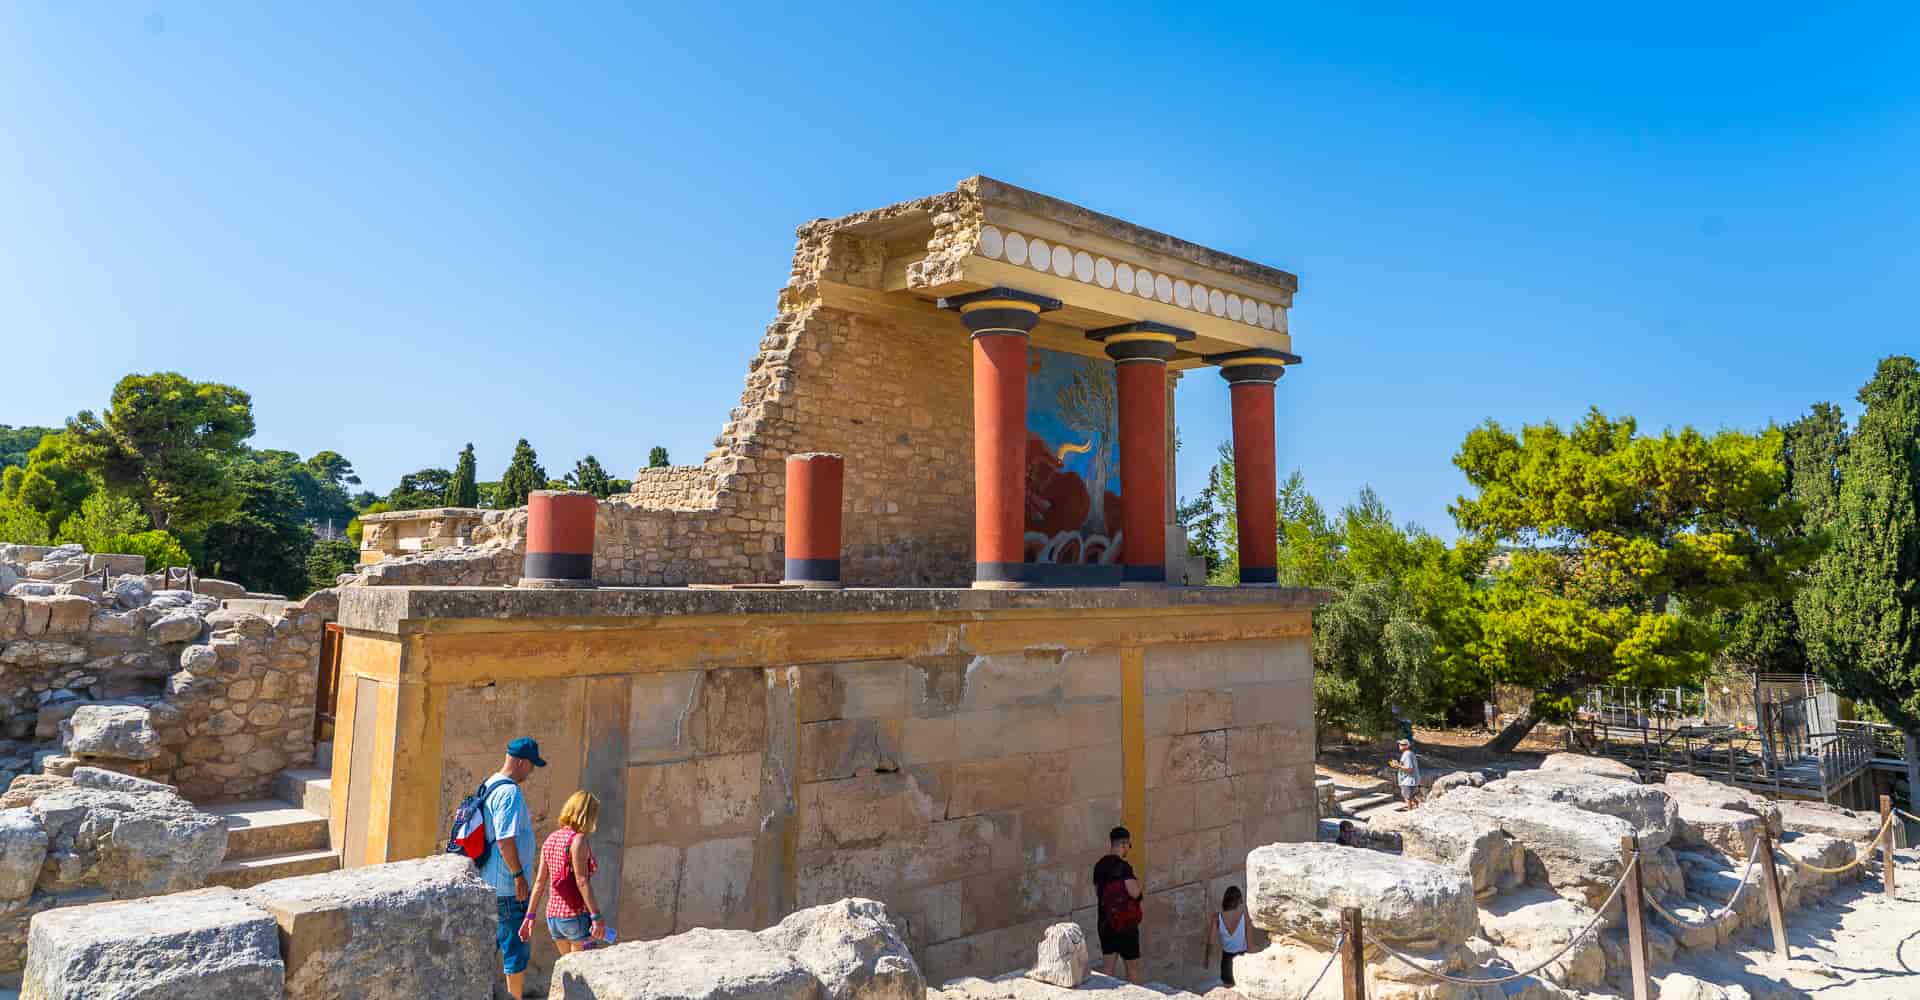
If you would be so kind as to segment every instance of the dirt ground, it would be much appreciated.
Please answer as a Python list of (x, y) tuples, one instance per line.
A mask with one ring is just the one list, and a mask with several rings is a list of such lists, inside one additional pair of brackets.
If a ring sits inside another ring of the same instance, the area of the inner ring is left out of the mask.
[[(1423, 770), (1436, 774), (1455, 769), (1477, 769), (1493, 765), (1507, 770), (1537, 767), (1545, 755), (1566, 749), (1566, 739), (1563, 727), (1541, 724), (1534, 729), (1515, 752), (1502, 754), (1484, 750), (1484, 744), (1493, 737), (1483, 730), (1468, 728), (1434, 729), (1415, 727), (1415, 740)], [(1320, 772), (1348, 778), (1355, 782), (1390, 776), (1385, 763), (1394, 756), (1393, 742), (1388, 740), (1371, 743), (1337, 743), (1319, 748), (1316, 761)]]

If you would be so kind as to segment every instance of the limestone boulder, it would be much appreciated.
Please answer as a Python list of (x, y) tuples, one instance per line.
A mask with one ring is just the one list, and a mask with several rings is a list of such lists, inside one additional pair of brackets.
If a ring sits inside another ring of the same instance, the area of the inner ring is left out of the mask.
[(795, 954), (748, 931), (697, 929), (670, 937), (648, 941), (636, 941), (561, 956), (554, 965), (548, 996), (554, 1000), (825, 1000), (822, 983)]
[(1457, 789), (1445, 799), (1422, 808), (1463, 813), (1496, 824), (1518, 842), (1524, 852), (1528, 882), (1550, 886), (1564, 896), (1596, 906), (1604, 899), (1623, 870), (1622, 839), (1632, 834), (1633, 826), (1617, 817), (1590, 812), (1559, 802), (1480, 789)]
[(63, 741), (69, 755), (136, 761), (152, 760), (160, 753), (159, 735), (152, 725), (150, 709), (136, 705), (83, 705), (74, 711), (61, 725)]
[(1688, 773), (1670, 773), (1660, 786), (1677, 802), (1686, 802), (1695, 805), (1753, 814), (1762, 818), (1776, 838), (1784, 832), (1779, 804), (1755, 792)]
[(1502, 897), (1480, 911), (1481, 934), (1498, 948), (1499, 954), (1513, 969), (1529, 968), (1566, 947), (1566, 953), (1542, 970), (1538, 975), (1559, 985), (1589, 989), (1599, 986), (1605, 979), (1608, 968), (1594, 908), (1536, 888)]
[(175, 786), (99, 768), (84, 766), (75, 767), (69, 780), (74, 786), (134, 794), (156, 794), (177, 795), (179, 790)]
[(1567, 752), (1549, 754), (1540, 765), (1539, 770), (1549, 772), (1575, 772), (1635, 782), (1640, 781), (1638, 772), (1628, 764), (1612, 759)]
[(1796, 801), (1782, 801), (1777, 804), (1782, 825), (1786, 831), (1830, 836), (1860, 844), (1877, 833), (1881, 825), (1879, 816), (1874, 813), (1858, 812), (1823, 803)]
[(1738, 859), (1747, 858), (1766, 821), (1755, 814), (1682, 802), (1679, 809), (1680, 831), (1675, 843), (1686, 847), (1712, 849)]
[(1457, 771), (1443, 775), (1435, 780), (1426, 796), (1429, 801), (1442, 797), (1448, 792), (1457, 788), (1476, 787), (1470, 772), (1461, 772)]
[(1659, 786), (1637, 784), (1611, 777), (1576, 771), (1547, 772), (1536, 770), (1514, 772), (1485, 786), (1486, 790), (1562, 803), (1589, 811), (1619, 818), (1631, 824), (1643, 850), (1656, 850), (1667, 845), (1679, 831), (1678, 806)]
[(1846, 875), (1818, 871), (1814, 869), (1836, 869), (1848, 866), (1860, 855), (1855, 842), (1819, 833), (1788, 833), (1778, 844), (1779, 869), (1784, 879), (1790, 879), (1793, 891), (1804, 896), (1816, 897), (1827, 894)]
[(434, 997), (486, 997), (499, 963), (492, 932), (497, 918), (493, 892), (463, 857), (442, 856), (269, 881), (245, 893), (246, 900), (270, 914), (277, 924), (286, 968), (287, 1000), (314, 1000), (350, 996), (373, 1000)]
[(88, 631), (98, 606), (91, 598), (70, 593), (47, 597), (49, 615), (47, 631), (54, 634), (75, 635)]
[(1329, 945), (1338, 934), (1338, 913), (1345, 906), (1361, 907), (1369, 932), (1391, 942), (1434, 942), (1455, 946), (1474, 934), (1477, 922), (1471, 879), (1454, 868), (1423, 860), (1322, 843), (1284, 843), (1258, 847), (1247, 856), (1249, 914), (1255, 926), (1309, 944)]
[(192, 641), (200, 636), (204, 623), (201, 617), (184, 608), (177, 610), (169, 610), (147, 628), (148, 641), (158, 644), (180, 643)]
[(926, 983), (907, 943), (905, 932), (882, 903), (869, 899), (849, 898), (795, 912), (759, 935), (766, 942), (791, 952), (820, 980), (828, 1000), (924, 1000)]
[(1397, 835), (1404, 856), (1446, 865), (1469, 876), (1476, 898), (1484, 900), (1499, 892), (1515, 888), (1525, 879), (1525, 851), (1494, 819), (1458, 812), (1425, 807), (1401, 812), (1388, 810), (1376, 814), (1369, 832)]
[(1054, 985), (1069, 988), (1077, 987), (1087, 979), (1091, 972), (1090, 954), (1085, 930), (1075, 923), (1063, 922), (1048, 927), (1038, 945), (1035, 963), (1028, 973), (1031, 978)]
[(1736, 984), (1716, 984), (1706, 982), (1686, 973), (1672, 972), (1655, 978), (1657, 983), (1657, 996), (1662, 1000), (1752, 1000), (1751, 994), (1743, 987)]
[(107, 592), (112, 596), (114, 606), (124, 611), (144, 607), (151, 599), (152, 593), (144, 578), (136, 576), (123, 576), (113, 581)]
[(41, 794), (29, 807), (49, 837), (48, 862), (40, 874), (38, 888), (50, 892), (65, 892), (82, 887), (97, 888), (115, 899), (182, 891), (204, 885), (209, 872), (223, 859), (228, 841), (224, 820), (199, 810), (177, 795), (132, 793), (74, 786)]
[(155, 898), (53, 909), (35, 915), (30, 924), (27, 961), (20, 995), (25, 1000), (164, 1000), (189, 997), (220, 998), (276, 998), (284, 995), (285, 975), (274, 918), (230, 889), (213, 888)]
[(49, 839), (45, 830), (28, 808), (0, 809), (0, 901), (23, 900), (32, 893), (47, 855)]

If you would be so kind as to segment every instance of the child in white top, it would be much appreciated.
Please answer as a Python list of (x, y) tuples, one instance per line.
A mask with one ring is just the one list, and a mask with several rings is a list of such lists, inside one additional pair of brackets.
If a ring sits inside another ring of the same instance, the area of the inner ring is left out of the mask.
[(1223, 985), (1230, 988), (1235, 985), (1232, 967), (1234, 958), (1248, 950), (1248, 929), (1242, 891), (1238, 886), (1229, 886), (1224, 892), (1220, 912), (1216, 918), (1215, 937), (1209, 941), (1209, 951), (1218, 948), (1220, 955), (1220, 978)]

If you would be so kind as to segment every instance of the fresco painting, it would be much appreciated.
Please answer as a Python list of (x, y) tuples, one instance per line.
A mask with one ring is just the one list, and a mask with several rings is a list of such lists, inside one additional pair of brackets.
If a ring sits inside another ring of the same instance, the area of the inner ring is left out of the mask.
[(1029, 350), (1027, 430), (1025, 560), (1031, 563), (1095, 566), (1119, 565), (1122, 527), (1117, 418), (1117, 378), (1114, 364), (1108, 361), (1037, 348)]

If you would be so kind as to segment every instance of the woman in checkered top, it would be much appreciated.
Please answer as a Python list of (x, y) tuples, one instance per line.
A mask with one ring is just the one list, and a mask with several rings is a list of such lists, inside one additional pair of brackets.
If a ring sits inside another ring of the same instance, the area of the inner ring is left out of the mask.
[(542, 845), (527, 916), (518, 933), (521, 940), (530, 940), (534, 917), (543, 896), (551, 890), (546, 911), (547, 927), (561, 955), (584, 948), (589, 941), (605, 939), (605, 926), (590, 885), (597, 866), (588, 837), (596, 830), (599, 799), (583, 789), (570, 796), (560, 814), (561, 827), (549, 835)]

